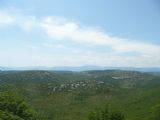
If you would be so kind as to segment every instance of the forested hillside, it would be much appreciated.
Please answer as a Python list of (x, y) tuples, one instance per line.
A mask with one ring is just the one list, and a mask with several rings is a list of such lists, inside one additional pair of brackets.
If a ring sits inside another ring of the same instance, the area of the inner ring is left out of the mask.
[(91, 120), (90, 115), (94, 110), (103, 108), (104, 106), (108, 106), (109, 110), (113, 111), (117, 111), (124, 115), (126, 120), (159, 120), (160, 118), (156, 116), (159, 115), (160, 97), (160, 77), (159, 73), (145, 73), (133, 71), (111, 70), (97, 70), (95, 71), (72, 72), (70, 71), (0, 71), (0, 93), (2, 94), (6, 92), (11, 93), (22, 98), (36, 111), (36, 115), (38, 120)]

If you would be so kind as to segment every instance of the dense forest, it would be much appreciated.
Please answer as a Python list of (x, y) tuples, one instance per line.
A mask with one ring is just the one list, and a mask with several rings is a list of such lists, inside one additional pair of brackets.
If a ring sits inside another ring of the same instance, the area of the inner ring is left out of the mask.
[(133, 71), (111, 70), (94, 70), (92, 71), (73, 72), (69, 71), (0, 71), (0, 120), (160, 120), (160, 73), (151, 73), (147, 72), (145, 73)]

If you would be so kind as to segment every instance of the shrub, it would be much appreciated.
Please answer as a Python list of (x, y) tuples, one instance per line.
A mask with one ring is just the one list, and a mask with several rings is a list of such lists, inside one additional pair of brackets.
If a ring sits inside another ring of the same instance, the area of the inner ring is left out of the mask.
[(24, 100), (12, 94), (8, 93), (0, 93), (0, 120), (36, 120), (35, 113)]
[(91, 112), (88, 117), (89, 120), (125, 120), (124, 115), (120, 112), (113, 112), (109, 111), (107, 107), (103, 108), (105, 109), (97, 109)]

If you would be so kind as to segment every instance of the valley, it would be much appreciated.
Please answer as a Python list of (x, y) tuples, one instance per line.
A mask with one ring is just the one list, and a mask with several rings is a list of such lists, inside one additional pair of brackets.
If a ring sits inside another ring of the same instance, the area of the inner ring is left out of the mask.
[(97, 108), (103, 107), (107, 105), (111, 110), (116, 111), (121, 111), (125, 116), (126, 120), (149, 120), (152, 116), (152, 110), (155, 106), (160, 105), (160, 78), (159, 74), (157, 74), (146, 72), (129, 71), (121, 70), (96, 70), (75, 72), (71, 71), (56, 71), (34, 70), (30, 70), (26, 71), (0, 71), (0, 92), (2, 93), (7, 91), (24, 98), (37, 113), (38, 120), (88, 120), (88, 116), (90, 112)]

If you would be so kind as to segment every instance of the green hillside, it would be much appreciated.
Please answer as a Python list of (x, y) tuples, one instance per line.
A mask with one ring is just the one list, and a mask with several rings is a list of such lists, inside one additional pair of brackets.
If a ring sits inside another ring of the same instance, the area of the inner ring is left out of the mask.
[(33, 108), (37, 112), (37, 116), (39, 120), (88, 120), (88, 116), (90, 112), (97, 108), (100, 108), (107, 105), (111, 110), (116, 111), (121, 111), (125, 116), (127, 120), (149, 120), (154, 119), (154, 108), (160, 104), (160, 76), (156, 73), (144, 73), (133, 71), (111, 70), (105, 70), (101, 71), (85, 71), (81, 72), (59, 71), (0, 71), (0, 92), (2, 93), (7, 91), (12, 93), (25, 99)]

